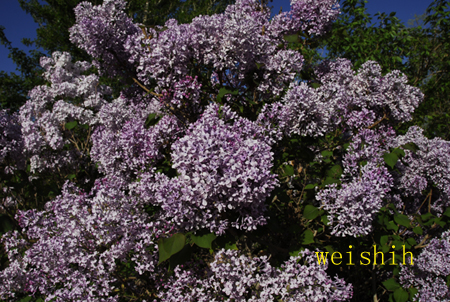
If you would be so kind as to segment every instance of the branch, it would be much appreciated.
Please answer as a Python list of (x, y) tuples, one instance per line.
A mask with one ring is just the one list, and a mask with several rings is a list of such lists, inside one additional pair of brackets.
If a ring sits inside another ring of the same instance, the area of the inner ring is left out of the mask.
[(424, 246), (425, 241), (430, 237), (428, 233), (418, 245), (414, 246), (414, 249), (422, 248), (426, 246), (425, 244)]
[(386, 113), (384, 113), (384, 116), (379, 120), (367, 128), (370, 129), (371, 129), (376, 126), (383, 121), (383, 120), (388, 119), (386, 115)]
[(149, 93), (157, 97), (162, 97), (162, 94), (158, 94), (152, 91), (151, 91), (137, 79), (133, 77), (134, 78), (132, 78), (135, 83), (136, 83), (143, 89), (148, 93)]

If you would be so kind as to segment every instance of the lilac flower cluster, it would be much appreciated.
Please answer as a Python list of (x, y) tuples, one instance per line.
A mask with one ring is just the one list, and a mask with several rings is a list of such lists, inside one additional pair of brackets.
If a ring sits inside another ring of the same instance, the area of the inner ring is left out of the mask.
[(16, 169), (24, 169), (25, 159), (23, 155), (23, 151), (24, 145), (21, 130), (21, 125), (19, 124), (17, 112), (11, 115), (7, 110), (0, 110), (0, 147), (1, 145), (0, 154), (0, 164), (3, 169), (3, 173), (10, 173)]
[[(21, 125), (25, 151), (31, 158), (31, 171), (36, 172), (47, 170), (55, 170), (62, 167), (78, 165), (86, 154), (73, 144), (73, 133), (64, 127), (66, 123), (76, 121), (81, 124), (93, 125), (97, 122), (93, 112), (107, 102), (103, 99), (103, 95), (112, 93), (108, 87), (99, 86), (99, 79), (97, 75), (84, 75), (83, 73), (91, 67), (91, 63), (83, 62), (71, 63), (71, 57), (68, 53), (54, 52), (51, 58), (41, 58), (41, 65), (46, 71), (43, 76), (52, 84), (50, 86), (44, 85), (35, 87), (29, 94), (30, 98), (20, 110), (19, 121)], [(70, 149), (65, 149), (63, 145), (71, 145)]]
[(335, 62), (326, 61), (315, 71), (321, 86), (317, 89), (323, 93), (323, 99), (327, 101), (333, 108), (335, 123), (341, 123), (352, 129), (370, 126), (378, 120), (384, 119), (393, 122), (404, 122), (409, 121), (412, 117), (411, 115), (414, 110), (423, 99), (423, 95), (418, 88), (408, 85), (406, 76), (397, 71), (393, 71), (382, 77), (381, 68), (376, 62), (368, 61), (361, 66), (357, 73), (353, 72), (351, 62), (345, 59), (340, 59)]
[(322, 136), (329, 131), (330, 127), (331, 111), (333, 109), (328, 103), (324, 102), (322, 93), (308, 86), (304, 83), (300, 83), (299, 85), (291, 85), (290, 89), (282, 99), (283, 108), (277, 118), (280, 120), (279, 123), (281, 127), (287, 135), (295, 134), (305, 136)]
[(393, 178), (384, 165), (383, 155), (388, 149), (389, 137), (395, 133), (392, 129), (386, 128), (379, 128), (378, 130), (364, 129), (355, 135), (344, 157), (342, 162), (344, 169), (341, 179), (342, 184), (340, 189), (336, 184), (330, 185), (324, 190), (317, 194), (316, 199), (322, 202), (322, 206), (332, 215), (328, 217), (332, 224), (336, 221), (332, 234), (339, 236), (356, 236), (369, 234), (372, 230), (372, 221), (379, 209), (386, 204), (384, 200), (389, 197), (387, 193), (390, 192), (393, 185)]
[[(352, 297), (352, 286), (337, 278), (333, 281), (325, 272), (327, 266), (319, 265), (313, 252), (306, 250), (300, 256), (292, 257), (279, 268), (272, 267), (268, 261), (267, 256), (251, 258), (240, 254), (234, 250), (221, 250), (215, 255), (215, 259), (206, 271), (194, 266), (185, 270), (179, 266), (175, 269), (175, 276), (169, 277), (168, 281), (161, 285), (160, 295), (164, 301), (268, 301), (345, 301)], [(302, 259), (304, 264), (299, 263)]]
[(259, 2), (255, 0), (238, 0), (235, 5), (230, 5), (222, 15), (201, 16), (194, 19), (191, 24), (178, 25), (175, 20), (169, 20), (165, 25), (165, 31), (152, 29), (144, 33), (140, 33), (130, 36), (126, 45), (127, 50), (130, 54), (130, 62), (137, 64), (138, 78), (142, 83), (149, 84), (149, 79), (153, 78), (157, 80), (159, 86), (164, 89), (183, 79), (196, 64), (201, 64), (213, 67), (221, 83), (239, 89), (245, 89), (246, 79), (249, 78), (260, 81), (258, 88), (260, 92), (270, 95), (279, 95), (284, 87), (284, 83), (293, 81), (295, 74), (302, 69), (303, 58), (299, 52), (276, 48), (280, 43), (284, 43), (282, 36), (270, 34), (269, 10), (260, 8)]
[(414, 301), (429, 301), (431, 302), (446, 301), (450, 300), (450, 291), (445, 279), (445, 277), (450, 276), (450, 231), (447, 231), (442, 234), (440, 239), (434, 238), (429, 243), (422, 251), (417, 258), (414, 259), (414, 266), (406, 265), (401, 267), (400, 282), (404, 288), (413, 287), (418, 289), (418, 293), (414, 296)]
[(133, 72), (133, 68), (128, 61), (130, 56), (124, 47), (127, 37), (140, 31), (138, 26), (134, 24), (130, 18), (125, 13), (126, 2), (122, 0), (106, 0), (102, 5), (94, 6), (89, 2), (82, 2), (75, 8), (76, 23), (70, 30), (70, 37), (71, 41), (90, 55), (99, 60), (96, 64), (104, 75), (113, 76), (118, 75), (118, 70), (122, 70), (126, 72)]
[[(147, 216), (136, 199), (123, 194), (124, 182), (118, 179), (104, 179), (97, 181), (92, 193), (88, 194), (68, 183), (64, 186), (62, 195), (46, 205), (46, 210), (42, 212), (31, 210), (23, 212), (19, 211), (17, 218), (22, 229), (21, 235), (16, 231), (8, 233), (1, 239), (7, 249), (10, 263), (9, 267), (0, 273), (0, 297), (13, 296), (15, 291), (23, 291), (32, 294), (38, 292), (47, 296), (47, 301), (73, 301), (77, 300), (94, 301), (118, 301), (116, 296), (110, 296), (117, 282), (116, 271), (118, 264), (116, 260), (125, 261), (135, 261), (137, 272), (153, 271), (157, 260), (154, 253), (148, 251), (156, 248), (154, 231), (158, 225), (148, 221)], [(36, 241), (31, 246), (24, 239)], [(132, 259), (127, 259), (130, 253)]]
[[(229, 107), (212, 104), (205, 111), (200, 119), (190, 126), (185, 136), (173, 143), (171, 157), (173, 162), (172, 167), (178, 171), (178, 177), (171, 179), (164, 175), (149, 173), (143, 174), (138, 190), (145, 201), (162, 207), (165, 212), (165, 218), (173, 221), (179, 228), (187, 230), (208, 226), (211, 230), (220, 234), (231, 225), (236, 228), (251, 230), (264, 223), (265, 200), (277, 184), (276, 178), (271, 172), (273, 156), (269, 146), (257, 137), (258, 126), (243, 118), (237, 116)], [(229, 211), (239, 214), (232, 222)]]
[(361, 128), (367, 128), (377, 123), (388, 120), (392, 122), (404, 122), (411, 119), (411, 114), (423, 98), (422, 94), (419, 89), (408, 85), (406, 77), (394, 71), (382, 77), (380, 66), (372, 61), (367, 62), (361, 66), (357, 73), (353, 71), (351, 62), (342, 58), (334, 62), (324, 62), (317, 68), (316, 73), (321, 85), (315, 89), (303, 83), (291, 85), (281, 101), (265, 106), (260, 115), (259, 120), (273, 125), (272, 131), (284, 133), (288, 135), (296, 134), (304, 136), (322, 136), (338, 126), (342, 126), (346, 129), (356, 131)]
[(299, 32), (299, 31), (307, 33), (310, 35), (322, 35), (329, 29), (332, 23), (336, 19), (339, 14), (339, 5), (337, 1), (333, 0), (327, 0), (323, 1), (317, 0), (291, 0), (291, 10), (277, 15), (273, 19), (269, 27), (269, 32), (280, 36)]
[(385, 167), (378, 167), (373, 163), (369, 163), (360, 169), (361, 176), (353, 178), (351, 182), (346, 182), (342, 184), (341, 188), (338, 188), (336, 184), (329, 185), (327, 188), (317, 194), (316, 198), (321, 202), (323, 207), (330, 215), (328, 218), (331, 224), (336, 223), (333, 228), (332, 234), (339, 236), (351, 236), (368, 235), (372, 230), (372, 222), (376, 214), (384, 204), (384, 199), (391, 188), (392, 184), (392, 177)]
[(128, 178), (137, 176), (137, 174), (151, 168), (157, 161), (163, 158), (160, 149), (168, 146), (169, 142), (173, 140), (180, 131), (181, 126), (178, 120), (172, 116), (165, 115), (156, 125), (146, 129), (144, 125), (145, 120), (135, 118), (125, 122), (121, 129), (116, 130), (103, 126), (98, 126), (92, 136), (92, 140), (93, 144), (90, 155), (95, 162), (99, 163), (99, 170), (105, 174)]
[(429, 139), (422, 134), (423, 130), (418, 127), (412, 126), (405, 135), (396, 137), (391, 143), (392, 147), (397, 147), (408, 144), (412, 144), (418, 150), (405, 150), (406, 155), (397, 164), (400, 173), (396, 180), (396, 186), (400, 191), (401, 196), (412, 197), (414, 202), (408, 203), (407, 210), (413, 213), (417, 212), (431, 187), (435, 190), (434, 195), (438, 197), (429, 205), (439, 217), (445, 208), (450, 206), (450, 173), (450, 142), (443, 140), (439, 138)]

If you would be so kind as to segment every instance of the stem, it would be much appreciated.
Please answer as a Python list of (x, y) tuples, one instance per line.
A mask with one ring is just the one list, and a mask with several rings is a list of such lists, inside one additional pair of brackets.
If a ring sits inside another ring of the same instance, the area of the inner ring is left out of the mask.
[(154, 92), (151, 91), (146, 87), (137, 79), (133, 77), (134, 78), (132, 78), (134, 82), (138, 84), (141, 88), (145, 90), (146, 92), (158, 97), (162, 97), (162, 94), (158, 94)]
[(370, 129), (376, 126), (384, 120), (387, 119), (386, 113), (384, 113), (384, 116), (379, 120), (367, 128)]

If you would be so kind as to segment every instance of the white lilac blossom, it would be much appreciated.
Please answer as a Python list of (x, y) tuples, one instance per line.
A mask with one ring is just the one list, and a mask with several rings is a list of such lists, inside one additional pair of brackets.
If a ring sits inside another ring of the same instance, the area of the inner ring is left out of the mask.
[(144, 124), (145, 120), (141, 119), (132, 119), (123, 124), (121, 130), (114, 130), (108, 127), (102, 126), (97, 127), (92, 136), (92, 140), (93, 144), (90, 155), (95, 162), (99, 163), (99, 170), (105, 174), (125, 177), (136, 176), (138, 172), (142, 172), (151, 167), (159, 160), (163, 158), (160, 149), (167, 147), (168, 143), (175, 138), (180, 131), (181, 126), (178, 120), (171, 116), (166, 115), (154, 126), (152, 126), (147, 129)]
[(279, 268), (271, 266), (267, 256), (250, 258), (240, 254), (236, 250), (220, 250), (215, 256), (214, 260), (206, 270), (195, 264), (184, 268), (179, 266), (175, 269), (175, 275), (171, 277), (160, 286), (161, 290), (160, 295), (164, 301), (247, 301), (251, 302), (280, 300), (285, 301), (346, 301), (352, 297), (352, 287), (343, 280), (338, 278), (332, 279), (325, 272), (327, 266), (319, 265), (313, 252), (306, 250), (299, 256), (292, 256)]
[(429, 301), (431, 302), (446, 301), (450, 300), (450, 291), (445, 279), (450, 273), (450, 231), (443, 232), (440, 239), (436, 238), (430, 240), (429, 244), (422, 250), (418, 257), (413, 259), (415, 265), (410, 265), (411, 258), (406, 259), (405, 265), (402, 265), (400, 275), (400, 282), (405, 288), (412, 287), (416, 288), (419, 292), (414, 296), (413, 301)]

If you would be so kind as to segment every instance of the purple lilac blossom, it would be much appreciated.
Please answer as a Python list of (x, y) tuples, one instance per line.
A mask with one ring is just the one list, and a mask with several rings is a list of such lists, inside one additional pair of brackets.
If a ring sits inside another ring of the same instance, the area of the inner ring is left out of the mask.
[[(86, 159), (86, 154), (71, 142), (72, 135), (64, 125), (68, 122), (76, 121), (81, 124), (92, 126), (98, 122), (94, 112), (106, 103), (102, 96), (112, 93), (110, 89), (99, 84), (99, 78), (95, 75), (83, 75), (85, 71), (91, 67), (91, 63), (83, 62), (71, 63), (71, 57), (68, 53), (54, 52), (51, 58), (43, 57), (40, 62), (45, 71), (44, 78), (50, 82), (50, 86), (44, 85), (35, 87), (29, 94), (30, 98), (21, 108), (19, 114), (19, 121), (22, 127), (22, 132), (24, 143), (24, 150), (31, 158), (31, 172), (38, 172), (48, 170), (52, 171), (65, 166), (72, 167), (78, 165)], [(70, 150), (64, 149), (64, 145), (71, 145)], [(75, 98), (80, 98), (81, 102), (75, 102)]]
[(388, 172), (386, 167), (378, 167), (373, 163), (368, 163), (360, 169), (361, 176), (355, 177), (352, 181), (343, 183), (339, 189), (336, 184), (328, 185), (327, 188), (318, 193), (316, 197), (322, 204), (323, 208), (331, 215), (327, 217), (333, 226), (332, 234), (340, 237), (351, 236), (356, 237), (362, 235), (367, 235), (373, 230), (372, 223), (375, 215), (384, 204), (384, 199), (391, 189), (392, 183), (392, 177)]
[[(334, 62), (326, 61), (320, 65), (316, 71), (317, 76), (321, 85), (318, 90), (322, 92), (324, 98), (333, 108), (336, 123), (341, 123), (353, 129), (362, 126), (368, 127), (373, 123), (383, 118), (391, 122), (405, 122), (411, 120), (411, 114), (418, 105), (423, 99), (423, 95), (418, 88), (408, 85), (406, 76), (397, 71), (393, 71), (382, 77), (381, 68), (376, 62), (370, 61), (363, 64), (357, 72), (353, 72), (351, 62), (345, 59), (339, 59)], [(361, 111), (360, 116), (365, 118), (362, 125), (355, 116), (355, 112)]]
[[(316, 195), (316, 199), (320, 201), (323, 207), (330, 215), (328, 218), (333, 228), (332, 234), (339, 236), (357, 236), (369, 234), (372, 230), (372, 222), (376, 214), (383, 205), (393, 185), (393, 178), (384, 165), (382, 154), (386, 153), (388, 141), (384, 138), (392, 134), (394, 130), (381, 128), (377, 130), (366, 129), (355, 135), (342, 162), (344, 170), (341, 179), (342, 184), (339, 188), (336, 184), (328, 185), (327, 188), (321, 191)], [(366, 162), (364, 166), (362, 162)]]
[[(226, 106), (220, 107), (212, 103), (206, 110), (198, 121), (190, 126), (185, 136), (181, 137), (172, 144), (171, 158), (173, 162), (172, 167), (177, 170), (179, 176), (171, 179), (159, 173), (144, 173), (137, 189), (145, 201), (162, 207), (165, 217), (173, 222), (178, 228), (186, 230), (197, 229), (202, 226), (209, 226), (210, 230), (222, 234), (230, 225), (235, 228), (249, 230), (256, 229), (257, 225), (265, 224), (264, 212), (266, 208), (264, 201), (277, 184), (276, 177), (270, 171), (272, 164), (273, 156), (269, 145), (258, 139), (259, 127), (243, 118), (239, 117)], [(231, 220), (230, 211), (236, 212), (239, 216)]]
[(304, 83), (296, 84), (292, 83), (280, 102), (273, 103), (264, 107), (258, 119), (267, 127), (271, 122), (276, 129), (271, 130), (277, 132), (282, 132), (288, 135), (296, 134), (304, 136), (321, 136), (333, 130), (338, 126), (343, 126), (345, 130), (356, 131), (362, 127), (367, 129), (376, 123), (384, 121), (397, 122), (405, 122), (411, 119), (411, 114), (424, 97), (419, 89), (408, 85), (406, 77), (395, 71), (381, 77), (381, 67), (376, 63), (372, 61), (365, 62), (357, 72), (353, 71), (351, 62), (345, 59), (339, 59), (335, 62), (324, 62), (316, 70), (320, 86), (315, 89)]
[[(220, 235), (230, 228), (252, 231), (267, 223), (267, 199), (278, 184), (277, 176), (271, 172), (274, 160), (272, 148), (286, 135), (321, 137), (340, 126), (351, 141), (342, 161), (341, 186), (329, 185), (316, 196), (328, 212), (334, 236), (361, 236), (372, 232), (372, 220), (396, 185), (403, 196), (422, 196), (423, 190), (435, 184), (440, 194), (431, 207), (439, 213), (449, 202), (449, 143), (440, 139), (427, 140), (415, 126), (404, 136), (395, 137), (395, 132), (386, 124), (410, 121), (412, 113), (423, 97), (418, 89), (408, 85), (406, 77), (397, 71), (382, 75), (380, 66), (371, 60), (355, 72), (349, 60), (322, 63), (316, 70), (316, 88), (295, 81), (304, 61), (300, 52), (288, 49), (284, 36), (302, 31), (309, 35), (322, 35), (339, 13), (335, 0), (293, 0), (291, 11), (269, 20), (270, 12), (255, 0), (239, 0), (219, 15), (197, 17), (189, 24), (178, 24), (173, 18), (161, 27), (141, 31), (124, 12), (126, 5), (124, 0), (106, 0), (99, 7), (83, 1), (76, 9), (77, 24), (71, 29), (71, 40), (99, 61), (72, 63), (69, 53), (55, 52), (51, 57), (40, 60), (49, 86), (38, 86), (30, 92), (30, 100), (21, 108), (18, 119), (2, 111), (0, 117), (1, 162), (11, 156), (19, 165), (18, 152), (23, 149), (30, 160), (32, 172), (55, 171), (64, 166), (77, 167), (89, 159), (99, 164), (98, 170), (107, 176), (98, 180), (89, 194), (67, 182), (61, 194), (47, 204), (44, 211), (19, 211), (17, 217), (23, 232), (8, 232), (1, 239), (9, 259), (9, 266), (0, 273), (0, 299), (7, 299), (21, 292), (46, 295), (46, 300), (116, 301), (117, 271), (123, 261), (132, 261), (137, 274), (147, 273), (156, 282), (158, 255), (157, 239), (170, 237), (173, 233), (207, 229)], [(318, 264), (313, 253), (306, 251), (301, 256), (291, 257), (278, 268), (272, 267), (265, 256), (252, 258), (233, 251), (219, 250), (211, 263), (187, 269), (178, 266), (165, 284), (158, 284), (162, 301), (215, 301), (220, 298), (238, 301), (267, 301), (278, 299), (285, 301), (342, 301), (352, 298), (352, 286), (337, 278), (333, 280), (325, 273), (326, 266)], [(419, 288), (418, 300), (448, 299), (444, 277), (449, 274), (449, 231), (440, 240), (432, 239), (417, 261), (417, 268), (402, 267), (402, 285)], [(137, 92), (136, 87), (125, 89), (120, 97), (109, 103), (104, 97), (112, 90), (99, 84), (99, 75), (87, 73), (92, 66), (100, 67), (98, 72), (112, 76), (125, 74), (154, 89), (154, 96)], [(244, 93), (251, 82), (267, 103), (254, 122), (231, 110), (234, 102), (245, 102)], [(92, 127), (91, 148), (83, 152), (73, 146), (66, 123), (72, 121)], [(412, 141), (420, 148), (416, 153), (405, 149), (406, 155), (396, 166), (400, 173), (391, 175), (383, 161), (384, 152)], [(156, 171), (157, 162), (164, 160), (176, 171), (174, 178)], [(239, 95), (226, 95), (224, 105), (213, 104), (215, 97), (223, 86)], [(196, 66), (207, 66), (212, 75), (205, 80), (201, 74), (193, 78), (191, 71)], [(161, 119), (154, 126), (144, 126), (149, 113)], [(148, 204), (157, 210), (150, 216), (144, 209)]]
[[(399, 147), (404, 145), (413, 143), (418, 150), (413, 151), (405, 148), (406, 155), (398, 161), (396, 166), (400, 173), (396, 179), (396, 187), (400, 192), (401, 196), (413, 198), (413, 202), (407, 203), (407, 210), (412, 213), (418, 211), (420, 206), (431, 188), (435, 191), (433, 196), (437, 196), (430, 205), (435, 214), (440, 217), (446, 207), (450, 206), (450, 142), (444, 140), (440, 138), (428, 139), (422, 133), (424, 129), (414, 126), (409, 128), (408, 132), (404, 135), (396, 137), (391, 143), (391, 147)], [(403, 207), (403, 204), (398, 205)]]
[[(148, 218), (136, 199), (123, 193), (125, 183), (118, 178), (98, 180), (92, 192), (88, 194), (67, 182), (63, 189), (63, 194), (47, 204), (45, 211), (39, 212), (35, 210), (19, 211), (17, 218), (26, 238), (37, 241), (31, 246), (26, 244), (17, 231), (8, 233), (1, 239), (8, 251), (10, 266), (0, 273), (0, 280), (3, 285), (0, 289), (1, 299), (19, 289), (32, 294), (39, 293), (47, 296), (45, 300), (66, 301), (78, 300), (101, 301), (118, 301), (116, 296), (111, 295), (116, 283), (115, 271), (118, 265), (116, 260), (127, 261), (128, 253), (136, 264), (136, 270), (140, 273), (155, 270), (157, 258), (148, 248), (157, 249), (154, 232), (157, 225), (152, 222), (147, 222)], [(10, 249), (17, 246), (18, 250)]]
[(154, 78), (162, 89), (167, 89), (184, 78), (195, 65), (199, 63), (213, 67), (215, 73), (219, 75), (222, 83), (243, 91), (248, 77), (261, 81), (257, 89), (265, 95), (279, 95), (284, 87), (284, 83), (293, 81), (296, 73), (302, 69), (303, 59), (300, 53), (292, 50), (278, 49), (277, 45), (284, 42), (281, 37), (265, 34), (265, 29), (269, 27), (269, 10), (260, 9), (259, 1), (251, 0), (241, 0), (228, 7), (223, 15), (201, 16), (194, 18), (191, 24), (179, 24), (174, 20), (169, 20), (165, 25), (165, 31), (150, 29), (147, 34), (137, 33), (129, 37), (125, 46), (130, 55), (130, 62), (137, 65), (138, 77), (142, 83), (149, 84), (149, 79)]
[[(331, 279), (325, 272), (327, 266), (318, 264), (313, 252), (306, 250), (300, 256), (292, 257), (279, 268), (272, 267), (268, 261), (268, 256), (250, 258), (240, 254), (234, 250), (220, 250), (215, 256), (214, 260), (206, 271), (194, 266), (186, 269), (179, 266), (175, 268), (175, 274), (162, 284), (160, 295), (164, 301), (246, 301), (250, 302), (279, 300), (284, 301), (346, 301), (352, 297), (352, 286), (337, 278)], [(299, 263), (302, 259), (304, 264)]]
[(17, 169), (24, 169), (25, 165), (25, 157), (23, 152), (24, 144), (21, 131), (21, 127), (17, 113), (10, 114), (9, 110), (0, 110), (0, 166), (2, 169), (1, 173), (10, 173)]
[(328, 31), (333, 21), (336, 20), (339, 13), (339, 4), (334, 0), (291, 0), (291, 7), (290, 11), (276, 15), (271, 22), (268, 28), (268, 32), (272, 35), (279, 37), (283, 35), (298, 33), (300, 31), (308, 33), (310, 35), (321, 35)]
[(406, 265), (401, 265), (400, 278), (400, 283), (404, 288), (415, 287), (419, 292), (414, 296), (413, 301), (426, 301), (428, 302), (449, 301), (450, 297), (450, 290), (446, 283), (445, 278), (450, 275), (450, 231), (443, 232), (440, 239), (436, 238), (431, 239), (429, 243), (421, 252), (418, 257), (413, 259), (414, 265), (409, 265), (412, 259), (406, 259)]
[(124, 11), (127, 2), (120, 0), (105, 0), (102, 5), (94, 6), (88, 2), (82, 2), (75, 8), (76, 24), (69, 30), (71, 41), (90, 55), (99, 60), (96, 65), (100, 67), (100, 73), (110, 76), (114, 76), (118, 74), (118, 70), (123, 70), (127, 72), (133, 73), (134, 67), (128, 62), (130, 55), (126, 50), (124, 45), (127, 38), (132, 35), (140, 31), (139, 27), (133, 23)]
[(177, 119), (172, 116), (166, 115), (161, 118), (157, 124), (146, 129), (144, 125), (145, 120), (141, 119), (131, 119), (123, 124), (122, 128), (118, 130), (114, 130), (108, 127), (102, 126), (97, 127), (92, 136), (93, 145), (90, 153), (92, 160), (99, 163), (99, 170), (105, 174), (126, 177), (135, 177), (147, 169), (149, 169), (159, 160), (163, 158), (160, 149), (168, 146), (169, 142), (175, 139), (181, 130), (181, 126)]

